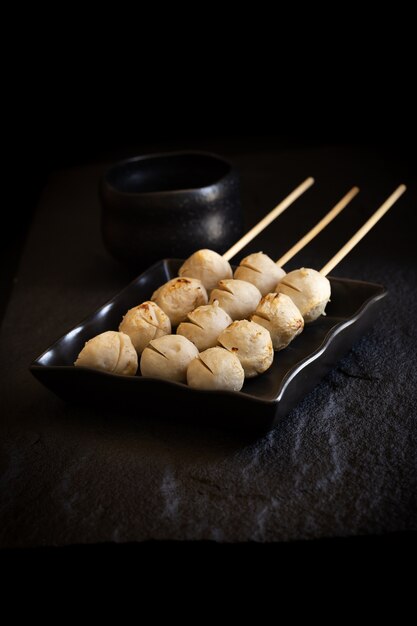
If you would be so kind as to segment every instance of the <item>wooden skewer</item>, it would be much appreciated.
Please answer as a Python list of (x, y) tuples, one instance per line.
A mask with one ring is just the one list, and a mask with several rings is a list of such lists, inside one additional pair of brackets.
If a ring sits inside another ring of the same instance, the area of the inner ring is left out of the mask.
[(406, 186), (402, 184), (393, 192), (377, 210), (340, 250), (332, 257), (320, 271), (322, 275), (326, 276), (359, 242), (375, 225), (383, 216), (395, 203), (406, 190)]
[(355, 186), (319, 221), (316, 225), (293, 246), (276, 262), (281, 268), (302, 249), (328, 225), (351, 201), (359, 192), (359, 188)]
[(228, 261), (232, 258), (242, 249), (284, 211), (314, 183), (314, 178), (309, 177), (295, 189), (281, 202), (270, 212), (251, 229), (227, 251), (222, 256)]

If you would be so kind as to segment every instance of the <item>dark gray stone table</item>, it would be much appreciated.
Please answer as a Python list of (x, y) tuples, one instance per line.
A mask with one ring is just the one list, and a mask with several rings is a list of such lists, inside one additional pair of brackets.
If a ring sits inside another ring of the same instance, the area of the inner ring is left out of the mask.
[(316, 389), (272, 431), (258, 441), (199, 427), (179, 425), (159, 398), (152, 415), (132, 417), (97, 413), (64, 405), (30, 376), (27, 365), (51, 342), (124, 286), (132, 277), (106, 254), (100, 238), (97, 181), (103, 166), (88, 166), (53, 175), (45, 189), (29, 236), (1, 332), (1, 452), (0, 541), (2, 546), (61, 545), (75, 543), (142, 541), (149, 539), (211, 539), (217, 541), (271, 541), (379, 533), (417, 528), (417, 399), (416, 351), (417, 345), (416, 186), (406, 162), (398, 155), (364, 149), (335, 147), (306, 150), (270, 151), (230, 154), (241, 169), (246, 222), (248, 227), (307, 175), (315, 175), (318, 184), (249, 247), (278, 257), (355, 183), (364, 189), (352, 206), (289, 266), (321, 266), (401, 181), (409, 184), (409, 192), (333, 274), (383, 283), (390, 291), (370, 333), (360, 341)]

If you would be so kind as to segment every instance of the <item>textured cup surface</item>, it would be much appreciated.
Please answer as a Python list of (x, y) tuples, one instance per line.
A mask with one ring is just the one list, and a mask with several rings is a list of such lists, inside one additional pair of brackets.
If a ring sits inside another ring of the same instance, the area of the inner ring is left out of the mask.
[(137, 270), (143, 269), (165, 257), (176, 257), (185, 258), (200, 248), (210, 248), (222, 254), (239, 239), (242, 233), (242, 220), (238, 173), (232, 165), (220, 157), (206, 153), (182, 152), (135, 157), (115, 164), (103, 176), (100, 183), (100, 195), (102, 206), (102, 233), (106, 248), (118, 260)]

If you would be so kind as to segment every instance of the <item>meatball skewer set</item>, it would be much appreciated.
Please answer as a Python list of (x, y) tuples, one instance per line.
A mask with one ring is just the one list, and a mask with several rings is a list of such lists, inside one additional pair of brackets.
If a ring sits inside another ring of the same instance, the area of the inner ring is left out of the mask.
[[(75, 364), (89, 366), (119, 374), (133, 375), (137, 368), (137, 354), (142, 353), (141, 364), (142, 375), (181, 381), (198, 388), (241, 390), (245, 377), (253, 377), (269, 368), (273, 360), (273, 350), (283, 349), (303, 330), (304, 324), (314, 321), (323, 313), (330, 296), (330, 284), (326, 276), (377, 222), (406, 190), (402, 184), (328, 263), (319, 271), (304, 268), (286, 274), (281, 266), (291, 258), (333, 219), (360, 190), (355, 187), (310, 231), (275, 263), (261, 252), (244, 258), (236, 271), (234, 279), (228, 260), (237, 252), (236, 245), (222, 257), (211, 251), (198, 251), (181, 266), (178, 279), (173, 279), (153, 293), (152, 300), (130, 310), (122, 321), (119, 333), (109, 331), (90, 340), (81, 352)], [(178, 326), (176, 335), (170, 335), (171, 325)], [(206, 287), (211, 291), (209, 305)], [(215, 278), (221, 277), (216, 286)]]
[[(154, 301), (147, 301), (127, 312), (118, 328), (120, 332), (112, 331), (104, 332), (88, 341), (76, 360), (75, 365), (88, 367), (121, 375), (134, 375), (138, 367), (138, 357), (150, 342), (171, 333), (171, 329), (199, 304), (207, 303), (207, 294), (204, 285), (198, 280), (187, 279), (179, 280), (174, 279), (166, 284), (161, 296), (162, 301), (166, 300), (165, 309), (169, 307), (170, 299), (173, 300), (169, 317)], [(221, 266), (216, 270), (220, 277), (233, 276), (228, 260), (255, 237), (285, 210), (314, 183), (314, 179), (309, 177), (295, 189), (246, 234), (229, 250), (222, 257), (213, 251), (201, 251), (203, 255), (207, 252), (213, 263)], [(160, 290), (152, 294), (154, 298)], [(232, 322), (227, 315), (228, 324)], [(193, 349), (188, 345), (188, 352)], [(213, 270), (209, 268), (208, 273)]]

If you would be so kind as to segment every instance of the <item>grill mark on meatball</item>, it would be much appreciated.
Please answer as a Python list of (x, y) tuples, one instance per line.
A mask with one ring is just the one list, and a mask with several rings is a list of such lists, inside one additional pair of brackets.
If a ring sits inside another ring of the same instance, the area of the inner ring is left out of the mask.
[(200, 355), (199, 360), (204, 367), (214, 375), (214, 373), (210, 367), (205, 363), (201, 357)]
[(166, 359), (168, 360), (168, 357), (162, 352), (153, 346), (152, 343), (149, 343), (147, 347), (148, 349), (152, 350), (156, 353), (162, 356)]
[(234, 294), (233, 290), (222, 281), (219, 281), (218, 285), (218, 289), (234, 295)]
[[(262, 312), (256, 311), (255, 312), (253, 316), (254, 317), (259, 317), (267, 321), (271, 321), (267, 314)], [(252, 319), (251, 321), (253, 321)]]
[(242, 262), (240, 265), (240, 267), (245, 267), (252, 270), (262, 275), (263, 271), (251, 265), (250, 263)]
[(147, 324), (159, 330), (164, 331), (163, 327), (162, 327), (155, 323), (150, 321), (147, 319), (142, 318)]
[(187, 318), (188, 323), (190, 323), (198, 327), (203, 330), (205, 330), (203, 326), (199, 324), (188, 315)]
[(287, 283), (282, 280), (278, 283), (288, 287), (289, 288), (294, 290), (298, 292), (298, 293), (302, 293), (302, 290), (292, 285)]

